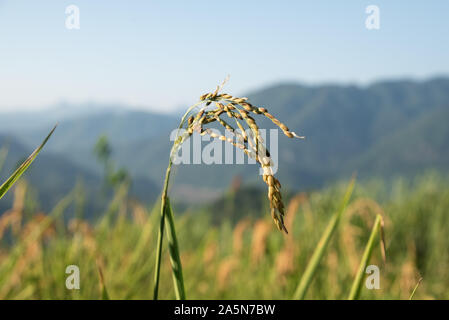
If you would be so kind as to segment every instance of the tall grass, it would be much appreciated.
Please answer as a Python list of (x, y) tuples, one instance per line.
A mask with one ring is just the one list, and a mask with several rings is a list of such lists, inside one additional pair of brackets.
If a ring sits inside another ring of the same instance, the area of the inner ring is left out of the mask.
[[(110, 299), (151, 299), (152, 282), (148, 281), (154, 273), (160, 203), (152, 203), (150, 209), (143, 205), (137, 205), (127, 197), (119, 197), (113, 207), (125, 207), (125, 219), (111, 219), (108, 226), (104, 227), (105, 212), (97, 212), (102, 218), (94, 224), (74, 217), (64, 227), (64, 232), (55, 232), (55, 218), (69, 213), (78, 195), (72, 193), (50, 213), (51, 220), (42, 219), (32, 206), (24, 205), (20, 224), (16, 226), (16, 220), (8, 220), (3, 238), (0, 231), (0, 299), (103, 299), (105, 289)], [(333, 216), (341, 207), (342, 197), (348, 186), (337, 185), (326, 189), (303, 194), (300, 204), (293, 209), (294, 221), (288, 223), (289, 235), (284, 235), (273, 228), (271, 219), (262, 212), (257, 216), (244, 216), (244, 221), (235, 225), (225, 218), (221, 224), (214, 224), (210, 218), (214, 213), (205, 208), (196, 208), (194, 213), (188, 209), (177, 214), (177, 243), (183, 247), (179, 252), (183, 263), (184, 285), (190, 299), (290, 299), (297, 289), (299, 277), (303, 275), (322, 235)], [(388, 268), (381, 268), (381, 290), (369, 290), (361, 284), (358, 299), (409, 299), (420, 277), (425, 279), (414, 293), (413, 299), (449, 299), (449, 241), (447, 237), (449, 230), (449, 181), (438, 181), (438, 176), (427, 176), (408, 186), (398, 180), (386, 198), (379, 190), (385, 190), (389, 186), (370, 185), (359, 181), (343, 217), (349, 217), (349, 206), (370, 195), (378, 200), (384, 212), (385, 230), (388, 246)], [(372, 221), (364, 223), (363, 209), (359, 207), (351, 220), (341, 219), (319, 262), (305, 296), (308, 299), (346, 299), (353, 285), (373, 227)], [(65, 267), (71, 264), (78, 265), (81, 272), (81, 290), (66, 290), (65, 285)], [(161, 260), (160, 280), (162, 284), (172, 283), (171, 261)], [(170, 286), (163, 285), (159, 291), (159, 299), (176, 299), (176, 294)], [(382, 255), (373, 249), (368, 264), (382, 265)], [(7, 211), (0, 219), (0, 225), (4, 225), (10, 215)], [(341, 239), (349, 236), (353, 246), (349, 247)], [(100, 282), (97, 265), (100, 265), (104, 279)], [(24, 203), (32, 201), (31, 194), (25, 194)], [(258, 251), (257, 258), (251, 254), (256, 247)], [(244, 187), (238, 193), (246, 192)], [(265, 196), (258, 200), (264, 202)]]
[[(425, 176), (407, 188), (401, 179), (396, 182), (388, 196), (382, 195), (380, 204), (366, 196), (376, 197), (378, 189), (365, 186), (354, 193), (355, 179), (351, 180), (347, 188), (337, 187), (293, 197), (285, 225), (283, 219), (283, 207), (280, 203), (280, 183), (267, 175), (263, 177), (269, 189), (268, 196), (273, 220), (280, 231), (290, 230), (289, 236), (275, 231), (265, 214), (250, 218), (243, 211), (238, 214), (244, 219), (234, 227), (231, 221), (226, 219), (220, 224), (213, 224), (212, 213), (204, 208), (197, 208), (194, 214), (188, 211), (178, 216), (177, 223), (182, 227), (176, 232), (168, 191), (172, 161), (170, 157), (160, 203), (154, 203), (151, 212), (142, 204), (130, 201), (128, 196), (129, 182), (115, 189), (115, 195), (106, 211), (98, 215), (102, 217), (95, 225), (81, 219), (84, 215), (79, 205), (83, 190), (79, 185), (58, 203), (48, 215), (39, 214), (26, 205), (32, 198), (27, 197), (26, 189), (15, 188), (15, 207), (0, 216), (0, 299), (102, 299), (119, 298), (128, 299), (147, 298), (152, 289), (154, 299), (165, 298), (186, 299), (186, 287), (191, 299), (284, 299), (288, 298), (333, 299), (350, 298), (412, 299), (449, 298), (449, 241), (447, 237), (449, 230), (449, 182), (436, 175)], [(386, 227), (389, 238), (389, 269), (382, 269), (382, 290), (364, 290), (363, 281), (367, 263), (381, 264), (385, 259), (384, 220), (389, 221)], [(53, 133), (54, 128), (43, 142), (0, 188), (2, 197), (29, 167)], [(72, 292), (64, 288), (65, 267), (70, 264), (78, 265), (82, 273), (82, 289)], [(360, 204), (368, 204), (376, 214), (374, 225), (360, 223), (366, 217)], [(61, 219), (71, 206), (77, 207), (76, 215), (66, 226)], [(162, 258), (164, 232), (167, 236), (170, 264)], [(381, 239), (381, 256), (374, 255), (373, 250), (378, 234)], [(174, 293), (159, 284), (169, 282), (171, 276), (174, 286)], [(201, 103), (213, 102), (214, 94), (205, 96)], [(196, 113), (197, 120), (188, 121), (191, 125), (206, 119)], [(249, 109), (254, 108), (244, 100), (237, 100)], [(182, 138), (175, 143), (171, 155), (182, 142)], [(417, 290), (422, 275), (427, 281)], [(180, 127), (184, 124), (193, 106), (183, 118)], [(154, 277), (153, 286), (147, 281), (152, 273)], [(353, 222), (343, 216), (362, 218)], [(357, 201), (348, 206), (353, 193)], [(227, 95), (225, 99), (239, 99)], [(258, 110), (266, 116), (267, 110)]]
[(321, 260), (328, 245), (338, 225), (342, 215), (349, 201), (353, 191), (355, 183), (355, 176), (349, 184), (339, 209), (332, 217), (321, 238), (315, 249), (313, 254), (300, 281), (293, 297), (293, 299), (304, 299), (305, 295), (310, 284)]
[(374, 224), (372, 231), (364, 252), (358, 271), (353, 284), (350, 291), (348, 299), (353, 300), (358, 299), (362, 285), (362, 281), (365, 274), (365, 271), (369, 261), (374, 246), (374, 242), (378, 233), (381, 239), (381, 243), (382, 255), (385, 261), (385, 244), (383, 234), (383, 219), (381, 215), (377, 215)]
[(419, 286), (423, 279), (421, 278), (420, 278), (417, 283), (412, 292), (409, 298), (409, 300), (412, 300)]

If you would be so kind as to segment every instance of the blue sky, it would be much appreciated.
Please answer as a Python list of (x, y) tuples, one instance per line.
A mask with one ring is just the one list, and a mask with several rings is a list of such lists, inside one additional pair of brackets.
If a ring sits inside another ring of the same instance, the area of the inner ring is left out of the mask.
[[(38, 1), (0, 0), (0, 111), (21, 109), (26, 110), (44, 108), (62, 101), (77, 103), (92, 101), (102, 103), (120, 103), (136, 107), (165, 111), (194, 102), (203, 92), (210, 91), (229, 74), (231, 78), (226, 91), (239, 94), (282, 81), (293, 81), (311, 84), (334, 82), (366, 84), (380, 79), (411, 77), (417, 79), (449, 74), (449, 1), (358, 1), (354, 0), (338, 1), (232, 1), (115, 1), (87, 0), (83, 1), (43, 0)], [(72, 3), (80, 8), (80, 30), (65, 29), (65, 8)], [(377, 5), (380, 10), (380, 30), (367, 30), (365, 26), (367, 5)]]

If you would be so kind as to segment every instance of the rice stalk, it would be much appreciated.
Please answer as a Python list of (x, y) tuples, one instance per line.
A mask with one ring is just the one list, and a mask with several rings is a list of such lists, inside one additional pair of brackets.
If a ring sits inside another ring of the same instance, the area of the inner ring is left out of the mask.
[(358, 250), (357, 252), (355, 237), (361, 233), (360, 229), (350, 224), (351, 218), (358, 214), (368, 226), (371, 222), (371, 214), (373, 213), (375, 218), (378, 215), (385, 216), (385, 213), (379, 204), (373, 200), (368, 198), (360, 198), (355, 201), (347, 208), (344, 220), (346, 226), (340, 237), (341, 247), (345, 249), (346, 254), (354, 276), (355, 276), (359, 263)]
[(353, 191), (355, 183), (355, 177), (353, 177), (348, 186), (345, 194), (340, 206), (339, 210), (334, 214), (326, 228), (317, 246), (314, 251), (310, 260), (300, 281), (293, 297), (293, 299), (298, 300), (304, 299), (305, 295), (310, 284), (327, 247), (329, 243), (332, 236), (337, 228), (342, 215), (349, 201)]
[(173, 213), (170, 205), (169, 198), (167, 198), (167, 203), (166, 210), (167, 208), (166, 217), (166, 221), (168, 224), (167, 232), (168, 244), (170, 254), (170, 258), (173, 274), (172, 272), (176, 296), (177, 300), (186, 300), (183, 278), (181, 261), (179, 253), (179, 248), (175, 229)]
[[(165, 226), (165, 218), (167, 203), (167, 196), (171, 170), (173, 163), (173, 157), (182, 143), (193, 133), (188, 130), (187, 133), (177, 137), (174, 143), (170, 152), (169, 162), (167, 168), (161, 198), (161, 212), (158, 235), (157, 244), (155, 263), (154, 281), (153, 292), (153, 299), (156, 300), (158, 299), (158, 295), (160, 274), (161, 260), (163, 241), (163, 237)], [(178, 129), (182, 129), (186, 119), (194, 108), (195, 108), (202, 103), (197, 103), (189, 108), (183, 116), (180, 123)], [(193, 117), (188, 118), (189, 126), (193, 124)], [(199, 119), (200, 111), (194, 119)]]
[(372, 250), (374, 246), (374, 242), (377, 234), (380, 233), (381, 243), (381, 249), (383, 258), (385, 259), (385, 245), (383, 233), (383, 222), (382, 215), (378, 214), (371, 232), (371, 234), (367, 244), (359, 266), (359, 268), (354, 281), (351, 288), (348, 300), (354, 300), (358, 299), (362, 285), (362, 281), (365, 275), (365, 271), (371, 256)]
[[(183, 133), (178, 135), (173, 143), (167, 168), (161, 198), (161, 210), (155, 262), (153, 297), (156, 301), (158, 296), (163, 240), (168, 203), (168, 188), (173, 161), (180, 147), (195, 131), (203, 135), (208, 134), (213, 138), (228, 142), (241, 149), (250, 157), (254, 158), (261, 166), (263, 170), (263, 179), (268, 187), (268, 198), (270, 202), (271, 215), (278, 229), (287, 233), (284, 223), (284, 206), (280, 192), (281, 184), (274, 176), (272, 168), (273, 163), (260, 135), (258, 126), (255, 119), (250, 116), (249, 112), (259, 115), (263, 115), (273, 121), (289, 138), (303, 138), (290, 131), (285, 125), (275, 118), (264, 108), (257, 108), (249, 103), (246, 98), (237, 98), (227, 94), (218, 94), (226, 80), (212, 93), (207, 93), (201, 96), (198, 102), (189, 108), (183, 116), (179, 125), (178, 129), (186, 129)], [(172, 264), (172, 271), (175, 281), (175, 292), (177, 297), (185, 297), (183, 290), (181, 262), (179, 258), (179, 249), (177, 245), (169, 251)], [(217, 122), (241, 140), (243, 144), (237, 143), (226, 137), (215, 133), (205, 126), (213, 122)], [(247, 125), (253, 136), (249, 139), (244, 130), (240, 134), (224, 120), (219, 117), (224, 114), (235, 120), (240, 130), (244, 129), (239, 120), (243, 120)], [(168, 221), (174, 237), (175, 238), (173, 217)], [(213, 102), (216, 108), (209, 107)]]
[(158, 235), (155, 263), (154, 283), (153, 290), (153, 299), (156, 300), (158, 299), (158, 295), (160, 274), (161, 258), (162, 255), (163, 237), (165, 225), (165, 216), (166, 210), (167, 196), (168, 184), (172, 165), (172, 161), (170, 157), (168, 168), (167, 168), (164, 186), (164, 190), (162, 194), (161, 203), (161, 214)]
[(412, 300), (419, 286), (423, 279), (422, 276), (418, 281), (411, 294), (409, 298), (409, 300)]

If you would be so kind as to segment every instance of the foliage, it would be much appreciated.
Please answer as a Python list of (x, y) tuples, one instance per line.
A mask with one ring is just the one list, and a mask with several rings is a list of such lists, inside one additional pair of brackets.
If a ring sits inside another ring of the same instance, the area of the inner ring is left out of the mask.
[[(118, 190), (107, 214), (99, 213), (103, 218), (95, 226), (79, 219), (73, 219), (66, 225), (60, 223), (63, 214), (67, 213), (77, 197), (78, 187), (69, 195), (46, 217), (19, 204), (30, 200), (21, 196), (17, 187), (14, 193), (17, 201), (14, 208), (0, 216), (0, 299), (152, 299), (152, 294), (157, 232), (159, 228), (160, 204), (155, 202), (150, 208), (127, 197), (127, 193)], [(438, 175), (428, 174), (409, 184), (402, 179), (396, 180), (391, 188), (384, 184), (358, 184), (340, 222), (319, 263), (306, 295), (305, 299), (347, 299), (356, 276), (377, 215), (381, 213), (385, 222), (385, 237), (387, 261), (384, 265), (380, 251), (374, 250), (368, 263), (380, 266), (380, 290), (367, 290), (362, 278), (359, 299), (409, 299), (421, 276), (422, 280), (412, 299), (449, 298), (449, 215), (449, 183)], [(322, 190), (304, 193), (291, 198), (287, 206), (286, 223), (290, 234), (284, 236), (274, 228), (266, 212), (261, 213), (261, 218), (241, 216), (235, 225), (226, 219), (219, 224), (212, 223), (212, 213), (207, 207), (178, 213), (175, 203), (177, 234), (186, 295), (190, 299), (291, 299), (321, 237), (332, 216), (340, 208), (347, 184), (335, 185)], [(163, 254), (159, 299), (174, 299), (169, 254)], [(81, 290), (65, 289), (65, 267), (72, 264), (79, 265), (81, 274)], [(102, 280), (100, 281), (98, 266), (101, 266)]]

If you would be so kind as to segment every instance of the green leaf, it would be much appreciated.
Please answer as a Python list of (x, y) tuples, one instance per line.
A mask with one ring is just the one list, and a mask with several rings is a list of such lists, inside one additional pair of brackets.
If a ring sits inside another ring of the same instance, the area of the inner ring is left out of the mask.
[(298, 300), (304, 299), (306, 293), (317, 269), (320, 261), (323, 256), (332, 236), (336, 229), (339, 223), (341, 217), (349, 201), (353, 191), (355, 183), (355, 177), (353, 177), (348, 186), (346, 192), (339, 209), (333, 216), (330, 221), (325, 230), (317, 246), (314, 251), (309, 263), (308, 264), (295, 292), (293, 299)]
[(362, 280), (364, 279), (365, 273), (366, 268), (369, 262), (374, 245), (376, 237), (378, 233), (380, 234), (382, 255), (385, 262), (385, 244), (383, 234), (383, 221), (382, 216), (378, 214), (375, 221), (370, 237), (367, 244), (357, 273), (354, 281), (349, 295), (348, 300), (357, 300), (359, 296), (362, 285)]
[(175, 293), (177, 300), (186, 300), (183, 278), (182, 267), (180, 256), (180, 252), (176, 235), (174, 219), (170, 203), (168, 196), (167, 198), (166, 214), (165, 216), (168, 227), (166, 230), (167, 232), (168, 244), (170, 256)]
[(423, 279), (424, 278), (420, 278), (414, 288), (409, 298), (409, 300), (412, 300), (419, 286)]
[(55, 126), (47, 136), (38, 148), (33, 151), (33, 152), (20, 166), (0, 187), (0, 200), (6, 193), (14, 184), (28, 168), (40, 152), (51, 136), (55, 130), (57, 126)]
[(104, 300), (110, 300), (110, 299), (105, 283), (102, 269), (100, 266), (99, 262), (97, 260), (97, 267), (100, 281), (101, 295), (101, 299)]

